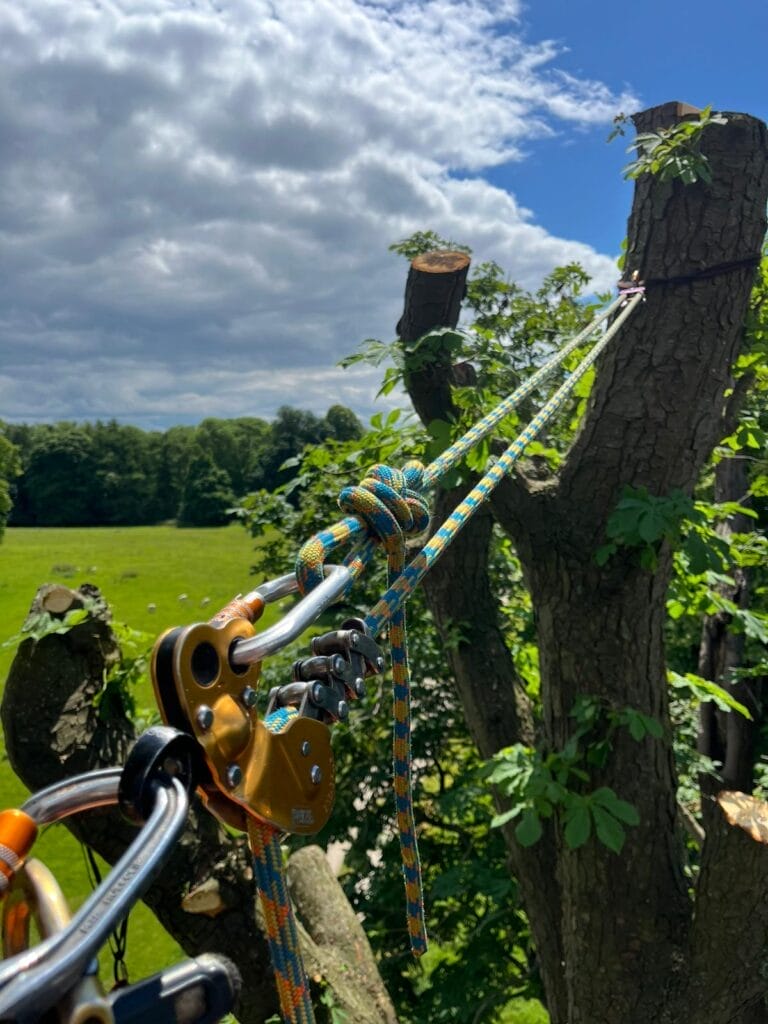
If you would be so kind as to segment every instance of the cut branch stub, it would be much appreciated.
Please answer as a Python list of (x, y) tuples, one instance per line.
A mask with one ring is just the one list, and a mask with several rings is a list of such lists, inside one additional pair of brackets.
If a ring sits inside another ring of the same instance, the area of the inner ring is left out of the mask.
[(716, 798), (728, 823), (741, 829), (757, 842), (768, 846), (768, 803), (743, 793), (735, 791), (722, 791)]
[(684, 120), (698, 119), (701, 113), (701, 109), (686, 103), (678, 101), (670, 101), (634, 114), (631, 118), (638, 133), (644, 133), (670, 127)]
[[(396, 328), (399, 339), (406, 345), (416, 341), (437, 326), (455, 327), (458, 322), (462, 300), (466, 292), (466, 280), (471, 258), (466, 253), (453, 251), (439, 251), (420, 255), (412, 261), (405, 289), (404, 311)], [(417, 412), (424, 423), (453, 416), (455, 412), (450, 391), (450, 353), (437, 351), (429, 366), (410, 372), (406, 382)]]

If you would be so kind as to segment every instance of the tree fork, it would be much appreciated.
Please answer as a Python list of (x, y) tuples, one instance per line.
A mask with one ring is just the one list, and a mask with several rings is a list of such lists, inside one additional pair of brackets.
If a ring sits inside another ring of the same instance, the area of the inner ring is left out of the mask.
[[(605, 538), (605, 523), (626, 484), (660, 496), (678, 487), (689, 494), (714, 444), (726, 433), (731, 364), (738, 351), (753, 275), (750, 262), (759, 256), (764, 235), (768, 173), (765, 125), (746, 114), (728, 114), (726, 125), (711, 125), (702, 134), (702, 152), (710, 162), (712, 182), (689, 185), (645, 175), (637, 182), (630, 221), (626, 269), (654, 282), (646, 301), (603, 356), (581, 428), (557, 478), (542, 484), (519, 475), (501, 486), (492, 502), (496, 518), (515, 540), (532, 593), (539, 631), (545, 746), (561, 749), (573, 727), (569, 714), (578, 695), (594, 695), (614, 707), (632, 706), (664, 723), (666, 739), (636, 742), (619, 731), (611, 761), (589, 786), (609, 785), (638, 808), (642, 824), (631, 830), (621, 857), (594, 842), (574, 852), (561, 840), (554, 854), (543, 839), (535, 848), (545, 863), (557, 856), (544, 911), (534, 863), (510, 846), (537, 944), (553, 1024), (642, 1024), (652, 1020), (677, 1024), (687, 1021), (686, 1001), (702, 968), (689, 939), (693, 911), (683, 873), (684, 855), (677, 823), (663, 640), (665, 594), (671, 570), (671, 553), (663, 547), (655, 574), (642, 570), (631, 551), (598, 568), (593, 555)], [(442, 624), (456, 615), (450, 577), (464, 581), (467, 572), (450, 549), (425, 585), (435, 619)], [(425, 382), (413, 376), (407, 381), (416, 410), (437, 419), (450, 417), (450, 376), (445, 358), (435, 366), (431, 395), (424, 394)], [(708, 916), (708, 900), (721, 901), (734, 871), (762, 871), (763, 857), (738, 857), (730, 869), (718, 856), (704, 841), (709, 879), (718, 879), (719, 892), (696, 891), (696, 920)], [(747, 1024), (768, 983), (753, 984), (760, 968), (750, 943), (748, 957), (726, 974), (718, 970), (716, 955), (706, 967), (716, 989), (733, 990), (733, 970), (742, 975), (753, 1003), (732, 1019)], [(640, 131), (665, 127), (697, 112), (680, 104), (668, 104), (634, 116)], [(471, 647), (461, 660), (451, 653), (463, 699), (482, 692), (482, 680), (473, 679)], [(501, 661), (510, 697), (505, 726), (497, 725), (496, 734), (514, 734), (518, 727), (509, 658)], [(483, 636), (483, 625), (472, 611), (487, 604), (466, 592), (462, 603), (469, 633)], [(750, 909), (742, 885), (733, 887), (740, 920), (748, 924)], [(707, 1024), (730, 1022), (725, 999), (714, 1000), (723, 1016), (707, 1018)], [(756, 892), (763, 892), (763, 875), (754, 878)], [(470, 724), (479, 711), (466, 705)]]

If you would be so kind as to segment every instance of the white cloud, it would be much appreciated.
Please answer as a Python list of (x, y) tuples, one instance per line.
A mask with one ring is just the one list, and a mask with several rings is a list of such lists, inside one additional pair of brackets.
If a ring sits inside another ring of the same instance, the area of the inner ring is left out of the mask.
[(483, 180), (482, 170), (518, 158), (532, 141), (563, 127), (606, 121), (633, 98), (551, 69), (558, 52), (553, 42), (523, 42), (517, 0), (290, 0), (235, 0), (223, 9), (208, 0), (34, 0), (24, 5), (0, 0), (0, 256), (8, 269), (0, 283), (0, 415), (10, 418), (117, 416), (139, 422), (167, 423), (204, 415), (270, 414), (285, 400), (321, 411), (339, 399), (366, 412), (373, 396), (373, 376), (333, 370), (334, 362), (367, 335), (390, 337), (399, 312), (405, 268), (385, 251), (388, 242), (428, 227), (472, 245), (481, 259), (495, 258), (521, 282), (534, 285), (556, 262), (579, 258), (603, 285), (615, 276), (611, 262), (585, 245), (552, 237), (509, 194)]

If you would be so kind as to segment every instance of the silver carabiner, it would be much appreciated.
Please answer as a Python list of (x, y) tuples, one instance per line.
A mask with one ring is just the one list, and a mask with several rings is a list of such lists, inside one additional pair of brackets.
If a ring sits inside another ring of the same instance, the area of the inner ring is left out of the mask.
[[(354, 581), (349, 567), (338, 565), (324, 566), (325, 578), (277, 623), (252, 638), (236, 641), (229, 656), (233, 664), (241, 666), (252, 664), (280, 650), (297, 637), (317, 619), (319, 615), (344, 594)], [(244, 598), (245, 602), (258, 597), (266, 603), (298, 591), (298, 583), (294, 574), (289, 574), (261, 585)]]

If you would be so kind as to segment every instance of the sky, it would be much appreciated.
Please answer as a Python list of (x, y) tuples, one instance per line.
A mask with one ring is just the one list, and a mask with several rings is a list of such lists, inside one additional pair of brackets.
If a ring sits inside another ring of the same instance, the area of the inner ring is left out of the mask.
[(668, 5), (654, 0), (627, 8), (600, 0), (280, 0), (0, 0), (0, 420), (21, 421), (116, 419), (153, 429), (215, 416), (272, 416), (283, 403), (320, 413), (339, 401), (366, 418), (376, 409), (377, 370), (336, 366), (366, 336), (391, 341), (400, 311), (407, 264), (386, 247), (417, 230), (431, 229), (473, 247), (475, 261), (494, 259), (519, 283), (533, 288), (556, 264), (578, 259), (600, 289), (612, 285), (632, 193), (621, 175), (628, 140), (605, 142), (613, 117), (672, 99), (767, 117), (763, 50), (768, 33), (768, 7), (757, 0)]

